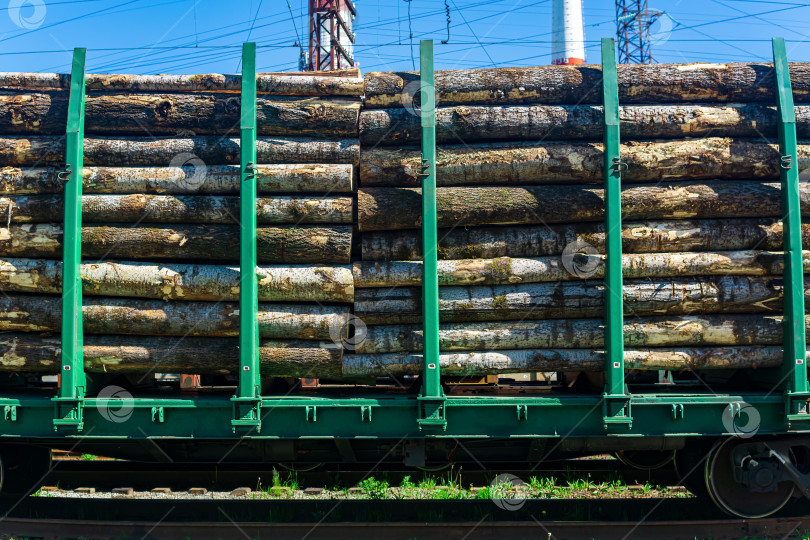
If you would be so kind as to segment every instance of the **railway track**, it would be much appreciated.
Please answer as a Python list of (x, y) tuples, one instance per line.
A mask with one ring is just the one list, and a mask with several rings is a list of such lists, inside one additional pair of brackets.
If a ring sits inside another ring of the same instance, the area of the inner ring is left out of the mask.
[(570, 539), (598, 538), (603, 539), (663, 538), (676, 539), (713, 538), (808, 538), (810, 517), (784, 517), (754, 520), (701, 519), (658, 519), (662, 514), (702, 512), (693, 501), (673, 501), (650, 500), (636, 506), (631, 520), (625, 512), (622, 519), (604, 519), (616, 506), (602, 501), (587, 501), (592, 519), (562, 520), (556, 516), (570, 501), (529, 501), (513, 512), (487, 501), (464, 502), (446, 501), (322, 501), (307, 503), (284, 501), (271, 503), (255, 501), (200, 501), (178, 500), (150, 501), (97, 500), (67, 506), (56, 500), (26, 501), (0, 521), (0, 527), (6, 537), (88, 538), (230, 539), (234, 538), (321, 539), (377, 538), (384, 539), (403, 539), (435, 537), (477, 539), (543, 538)]

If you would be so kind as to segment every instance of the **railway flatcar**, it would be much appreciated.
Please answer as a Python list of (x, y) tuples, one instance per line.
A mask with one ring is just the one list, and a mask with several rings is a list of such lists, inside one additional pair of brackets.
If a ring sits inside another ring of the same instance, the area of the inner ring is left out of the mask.
[(615, 452), (624, 463), (653, 470), (672, 461), (686, 486), (734, 516), (768, 517), (810, 490), (810, 428), (804, 272), (810, 233), (802, 217), (810, 208), (810, 66), (787, 61), (784, 41), (776, 39), (773, 64), (689, 64), (616, 67), (613, 41), (602, 41), (602, 65), (434, 71), (432, 41), (422, 42), (420, 72), (256, 74), (256, 44), (244, 44), (241, 75), (143, 76), (85, 74), (86, 49), (75, 50), (71, 75), (0, 73), (0, 456), (4, 493), (30, 492), (42, 483), (54, 448), (141, 461), (281, 463), (294, 470), (339, 463), (441, 467), (453, 463), (522, 468), (573, 456)]

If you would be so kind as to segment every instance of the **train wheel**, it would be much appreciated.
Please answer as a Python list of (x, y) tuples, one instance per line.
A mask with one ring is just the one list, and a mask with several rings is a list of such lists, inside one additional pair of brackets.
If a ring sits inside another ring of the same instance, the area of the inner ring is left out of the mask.
[(616, 458), (623, 464), (630, 467), (641, 470), (654, 470), (664, 467), (672, 461), (674, 457), (674, 451), (636, 450), (628, 450), (626, 451), (619, 451), (615, 453)]
[(737, 445), (750, 442), (734, 438), (729, 438), (713, 450), (706, 461), (705, 478), (709, 494), (717, 506), (730, 515), (750, 519), (767, 517), (777, 512), (789, 502), (794, 493), (795, 486), (790, 480), (773, 484), (774, 473), (771, 464), (765, 460), (757, 464), (755, 469), (749, 470), (753, 486), (744, 484), (735, 479), (733, 459), (732, 453)]
[(51, 466), (51, 454), (50, 449), (31, 445), (9, 445), (0, 448), (0, 491), (4, 494), (11, 494), (15, 495), (32, 493), (40, 487)]

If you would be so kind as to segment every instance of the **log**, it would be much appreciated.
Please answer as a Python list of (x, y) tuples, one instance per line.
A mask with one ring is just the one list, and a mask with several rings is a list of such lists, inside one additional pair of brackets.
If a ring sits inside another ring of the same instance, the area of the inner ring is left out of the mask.
[[(199, 159), (209, 166), (240, 163), (239, 138), (197, 137), (187, 134), (181, 137), (130, 137), (84, 138), (84, 166), (167, 166), (180, 156), (185, 160)], [(359, 144), (357, 139), (329, 140), (298, 138), (284, 139), (259, 137), (257, 141), (257, 162), (265, 164), (316, 163), (347, 163), (355, 165), (359, 162)], [(48, 137), (0, 136), (0, 167), (49, 166), (63, 167), (65, 162), (64, 149), (64, 137)]]
[[(106, 261), (81, 264), (82, 291), (84, 295), (145, 298), (168, 300), (223, 301), (237, 301), (239, 297), (239, 267), (173, 263), (157, 263), (130, 261)], [(353, 280), (350, 268), (345, 266), (286, 265), (282, 266), (259, 266), (256, 270), (258, 278), (258, 297), (260, 301), (352, 302), (354, 294)], [(8, 258), (0, 260), (0, 291), (21, 293), (62, 294), (62, 262), (57, 260)]]
[[(86, 79), (86, 90), (90, 92), (128, 92), (132, 93), (145, 92), (241, 92), (241, 75), (227, 74), (169, 75), (87, 74)], [(358, 70), (341, 72), (336, 70), (332, 72), (278, 73), (259, 73), (256, 80), (257, 93), (284, 95), (344, 96), (362, 97), (364, 84)], [(17, 90), (21, 88), (32, 89), (69, 90), (70, 74), (10, 72), (0, 74), (0, 88)]]
[[(604, 367), (604, 351), (589, 349), (524, 349), (507, 351), (488, 351), (439, 354), (439, 363), (443, 375), (457, 376), (542, 371), (602, 371)], [(738, 347), (655, 349), (624, 350), (625, 369), (687, 371), (707, 369), (742, 369), (776, 367), (782, 364), (781, 347), (767, 346)], [(407, 353), (393, 353), (376, 355), (345, 355), (343, 359), (343, 374), (345, 378), (370, 377), (397, 377), (405, 375), (416, 375), (424, 372), (422, 355)]]
[[(437, 189), (436, 196), (438, 227), (494, 225), (572, 223), (604, 220), (604, 189), (579, 185), (545, 185), (518, 187), (445, 187)], [(694, 182), (624, 185), (621, 194), (623, 219), (688, 219), (766, 217), (782, 216), (780, 184), (754, 181), (710, 181)], [(422, 223), (422, 201), (420, 188), (396, 188), (378, 187), (358, 189), (357, 209), (359, 230), (366, 231), (419, 228)], [(810, 184), (800, 183), (800, 192), (803, 213), (810, 211)]]
[[(598, 254), (591, 245), (575, 244), (561, 256), (533, 258), (515, 258), (440, 260), (438, 264), (438, 278), (440, 286), (497, 285), (604, 278), (605, 256)], [(624, 278), (657, 278), (714, 275), (747, 275), (758, 276), (781, 275), (783, 271), (783, 257), (781, 252), (752, 250), (719, 252), (643, 254), (624, 254), (622, 258), (622, 274)], [(387, 262), (353, 262), (354, 285), (359, 288), (411, 286), (421, 285), (423, 270), (421, 261), (391, 261)], [(805, 272), (810, 272), (810, 252), (803, 252)], [(0, 261), (0, 283), (2, 283), (2, 265)]]
[[(105, 259), (167, 259), (172, 260), (239, 261), (239, 227), (234, 225), (190, 225), (135, 227), (130, 224), (113, 224), (106, 225), (88, 224), (82, 227), (82, 256), (86, 258)], [(352, 230), (350, 225), (336, 225), (325, 227), (310, 225), (265, 227), (257, 228), (258, 262), (263, 263), (282, 264), (309, 263), (350, 264)], [(62, 258), (62, 226), (55, 224), (12, 224), (10, 228), (0, 226), (0, 256), (36, 258)]]
[[(436, 137), (438, 143), (454, 144), (502, 140), (602, 140), (604, 133), (604, 114), (601, 105), (507, 105), (477, 106), (460, 105), (436, 108)], [(777, 137), (778, 119), (775, 106), (749, 103), (745, 104), (711, 105), (671, 104), (622, 106), (619, 110), (622, 139), (682, 138), (687, 137)], [(407, 108), (366, 110), (360, 113), (359, 127), (361, 145), (385, 145), (419, 144), (421, 137), (420, 117)], [(810, 137), (810, 106), (795, 106), (798, 137)]]
[[(87, 297), (82, 306), (84, 334), (172, 336), (237, 337), (239, 333), (239, 305), (233, 302), (200, 302), (151, 300), (134, 298)], [(328, 341), (346, 337), (348, 306), (324, 306), (308, 304), (281, 304), (259, 303), (259, 336), (263, 338), (288, 339), (314, 339)], [(61, 296), (3, 295), (0, 299), (0, 332), (59, 332), (61, 328)]]
[[(216, 165), (207, 166), (201, 161), (189, 156), (185, 163), (189, 165), (158, 167), (87, 167), (83, 169), (83, 194), (239, 194), (240, 180), (240, 166)], [(332, 194), (353, 193), (353, 167), (349, 164), (272, 164), (254, 166), (257, 189), (260, 194), (285, 192), (302, 193), (327, 193)], [(57, 176), (61, 169), (50, 167), (19, 168), (5, 167), (0, 170), (0, 194), (16, 195), (58, 193), (64, 193), (64, 183)]]
[[(182, 130), (191, 130), (197, 134), (238, 135), (240, 121), (240, 98), (232, 94), (215, 93), (166, 94), (162, 93), (87, 93), (85, 99), (85, 130), (97, 134), (175, 134)], [(357, 126), (360, 107), (359, 99), (343, 98), (323, 99), (316, 97), (258, 96), (256, 135), (309, 136), (323, 138), (344, 138), (357, 136)], [(0, 90), (0, 132), (10, 134), (33, 134), (52, 135), (65, 134), (68, 99), (67, 91), (17, 92)]]
[[(623, 325), (625, 347), (727, 346), (750, 345), (782, 345), (782, 317), (774, 315), (721, 314), (717, 315), (696, 315), (673, 317), (631, 317)], [(441, 324), (439, 329), (440, 349), (445, 352), (456, 351), (562, 348), (604, 348), (604, 319), (594, 319), (556, 319), (542, 320), (447, 323)], [(421, 325), (381, 325), (368, 327), (364, 338), (351, 343), (349, 349), (358, 354), (377, 354), (401, 352), (421, 352), (423, 348), (423, 330)], [(806, 326), (810, 330), (810, 317), (806, 317)]]
[[(769, 219), (738, 219), (623, 222), (622, 235), (623, 253), (635, 253), (744, 250), (756, 249), (781, 250), (783, 246), (781, 220)], [(479, 258), (560, 256), (569, 245), (592, 245), (599, 253), (604, 253), (605, 231), (603, 223), (591, 223), (514, 227), (494, 227), (439, 229), (438, 255), (439, 259), (462, 259)], [(422, 260), (421, 231), (409, 230), (367, 232), (361, 235), (363, 261)], [(810, 248), (810, 224), (801, 224), (805, 250)]]
[[(238, 340), (231, 338), (208, 338), (190, 337), (180, 340), (176, 338), (131, 336), (97, 336), (89, 335), (84, 338), (84, 366), (87, 373), (132, 374), (175, 373), (237, 375), (239, 368)], [(260, 371), (266, 376), (340, 378), (342, 350), (338, 347), (323, 347), (318, 341), (273, 341), (261, 340), (258, 347)], [(30, 334), (0, 334), (0, 371), (11, 373), (47, 374), (58, 373), (61, 359), (61, 341), (59, 337)]]
[[(222, 224), (239, 223), (240, 201), (239, 196), (161, 195), (132, 194), (128, 195), (87, 195), (82, 198), (83, 221), (103, 223), (113, 221), (124, 223), (217, 223)], [(258, 197), (256, 204), (258, 224), (298, 224), (302, 223), (341, 224), (351, 224), (353, 215), (353, 198), (349, 196), (286, 196)], [(12, 222), (57, 222), (64, 219), (64, 195), (22, 195), (0, 197), (0, 217), (10, 213)]]
[[(694, 64), (652, 64), (646, 65), (622, 64), (618, 66), (619, 103), (748, 102), (775, 103), (775, 85), (772, 63), (739, 63), (717, 64), (698, 63)], [(450, 104), (564, 103), (601, 104), (601, 65), (575, 66), (548, 66), (441, 71), (434, 73), (437, 103)], [(414, 98), (418, 99), (419, 72), (370, 72), (365, 75), (365, 108), (411, 106)], [(810, 102), (810, 66), (806, 63), (790, 63), (790, 72), (794, 99), (798, 102)]]
[[(604, 281), (590, 281), (459, 287), (441, 287), (439, 291), (440, 320), (447, 322), (597, 317), (604, 316)], [(728, 313), (757, 313), (780, 312), (782, 302), (782, 280), (777, 278), (742, 276), (720, 276), (660, 279), (625, 280), (623, 289), (625, 313), (635, 315), (674, 315)], [(385, 289), (377, 288), (355, 290), (354, 314), (367, 325), (416, 323), (422, 320), (422, 297), (420, 288), (398, 287)]]
[[(465, 185), (499, 185), (565, 183), (603, 183), (603, 147), (600, 143), (582, 142), (538, 142), (481, 143), (468, 145), (450, 145), (439, 147), (437, 154), (437, 183), (442, 186)], [(621, 173), (624, 182), (658, 182), (668, 180), (690, 180), (720, 178), (737, 179), (743, 178), (779, 179), (779, 151), (775, 142), (764, 139), (735, 139), (715, 137), (696, 139), (635, 142), (621, 144), (621, 158), (628, 168)], [(375, 147), (362, 152), (359, 175), (362, 186), (421, 186), (421, 179), (418, 175), (421, 153), (417, 147), (393, 148)], [(799, 145), (795, 164), (804, 175), (810, 171), (810, 141), (802, 140)]]

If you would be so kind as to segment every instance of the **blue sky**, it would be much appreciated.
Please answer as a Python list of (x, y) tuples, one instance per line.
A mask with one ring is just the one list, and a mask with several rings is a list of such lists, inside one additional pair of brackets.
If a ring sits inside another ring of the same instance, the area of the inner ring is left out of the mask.
[[(171, 73), (238, 72), (240, 44), (249, 39), (259, 44), (259, 71), (296, 71), (299, 39), (306, 46), (306, 3), (301, 0), (155, 0), (0, 0), (0, 71), (67, 72), (73, 46), (88, 47), (88, 73)], [(354, 23), (357, 34), (356, 56), (362, 71), (412, 69), (414, 57), (418, 65), (418, 39), (436, 39), (436, 69), (541, 65), (550, 62), (551, 0), (357, 0), (358, 17)], [(810, 61), (810, 0), (759, 1), (755, 0), (649, 0), (649, 8), (667, 13), (652, 29), (656, 37), (652, 52), (658, 62), (695, 62), (770, 61), (770, 37), (786, 37), (791, 61)], [(596, 62), (599, 38), (616, 35), (614, 3), (608, 0), (583, 0), (588, 57)], [(450, 9), (450, 43), (438, 43), (447, 39), (446, 3)], [(112, 50), (122, 48), (144, 48), (140, 50)]]

